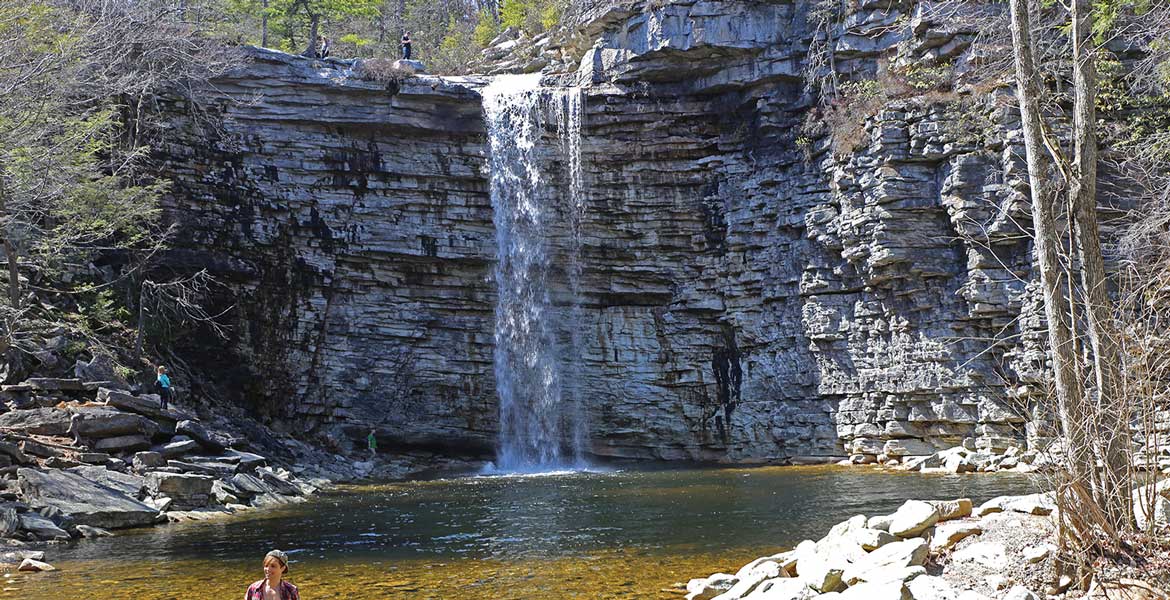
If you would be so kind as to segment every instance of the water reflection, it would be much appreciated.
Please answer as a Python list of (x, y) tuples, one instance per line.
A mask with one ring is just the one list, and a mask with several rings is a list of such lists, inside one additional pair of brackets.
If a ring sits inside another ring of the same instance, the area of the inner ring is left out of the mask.
[[(259, 577), (259, 560), (267, 550), (276, 546), (289, 552), (297, 585), (312, 582), (317, 589), (312, 597), (333, 597), (355, 585), (395, 591), (402, 596), (359, 593), (356, 597), (429, 597), (399, 591), (419, 588), (449, 598), (474, 588), (473, 597), (489, 597), (488, 590), (506, 590), (502, 598), (554, 598), (554, 591), (580, 588), (586, 598), (589, 591), (617, 585), (623, 592), (607, 597), (640, 597), (688, 577), (734, 567), (754, 557), (822, 535), (832, 524), (854, 515), (892, 512), (904, 499), (972, 497), (976, 502), (999, 494), (1031, 492), (1030, 480), (1016, 475), (932, 477), (854, 469), (818, 468), (770, 468), (562, 474), (555, 476), (486, 477), (344, 488), (309, 502), (230, 521), (177, 525), (137, 531), (51, 550), (51, 560), (63, 569), (57, 574), (13, 578), (19, 597), (33, 600), (67, 596), (72, 589), (88, 598), (127, 598), (130, 587), (146, 597), (164, 598), (175, 582), (200, 581), (225, 597), (235, 597), (237, 584)], [(119, 582), (112, 590), (99, 583), (113, 577)]]

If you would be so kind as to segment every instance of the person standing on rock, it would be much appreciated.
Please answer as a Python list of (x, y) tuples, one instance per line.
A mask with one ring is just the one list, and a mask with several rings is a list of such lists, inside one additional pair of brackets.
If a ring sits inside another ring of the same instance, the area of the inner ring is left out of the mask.
[(377, 449), (376, 430), (372, 429), (367, 437), (367, 443), (368, 449), (370, 453), (371, 459), (375, 458)]
[(265, 557), (263, 563), (264, 578), (251, 584), (246, 593), (244, 600), (299, 600), (299, 592), (296, 586), (282, 579), (288, 572), (288, 562), (287, 555), (279, 550), (272, 550)]
[(173, 400), (173, 388), (169, 377), (167, 374), (168, 371), (166, 367), (160, 365), (157, 369), (156, 387), (158, 390), (160, 398), (160, 408), (167, 411), (169, 403)]
[(411, 60), (411, 49), (412, 43), (408, 32), (404, 32), (401, 43), (402, 47), (403, 57), (404, 60)]

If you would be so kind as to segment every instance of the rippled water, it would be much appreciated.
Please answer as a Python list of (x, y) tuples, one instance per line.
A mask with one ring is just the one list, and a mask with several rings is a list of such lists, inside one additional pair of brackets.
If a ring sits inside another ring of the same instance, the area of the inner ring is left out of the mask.
[(216, 523), (183, 524), (124, 533), (116, 537), (51, 548), (48, 557), (61, 571), (34, 575), (9, 575), (2, 596), (33, 600), (77, 597), (91, 599), (240, 598), (246, 585), (261, 576), (260, 560), (274, 546), (287, 550), (293, 561), (289, 579), (301, 588), (303, 598), (678, 598), (670, 585), (719, 570), (733, 570), (752, 558), (822, 536), (828, 527), (855, 514), (890, 513), (905, 499), (970, 497), (978, 501), (1002, 494), (1033, 491), (1027, 478), (1008, 475), (948, 477), (823, 467), (607, 472), (515, 477), (484, 477), (345, 488), (295, 506)]

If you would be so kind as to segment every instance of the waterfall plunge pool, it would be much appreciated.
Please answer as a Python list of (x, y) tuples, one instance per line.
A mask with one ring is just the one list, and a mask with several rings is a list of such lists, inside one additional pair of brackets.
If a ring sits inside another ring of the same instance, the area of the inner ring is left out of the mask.
[(970, 497), (978, 502), (1003, 494), (1034, 492), (1032, 480), (1023, 475), (937, 476), (842, 467), (769, 467), (765, 468), (584, 472), (531, 476), (478, 477), (344, 487), (299, 504), (214, 522), (188, 523), (124, 532), (114, 537), (50, 547), (47, 558), (59, 572), (8, 575), (0, 596), (33, 600), (65, 598), (156, 600), (195, 597), (205, 600), (239, 600), (248, 584), (261, 577), (261, 558), (273, 546), (288, 551), (292, 562), (289, 580), (301, 587), (302, 598), (443, 599), (681, 598), (671, 585), (718, 571), (732, 572), (753, 558), (823, 536), (830, 526), (855, 514), (890, 513), (906, 499)]

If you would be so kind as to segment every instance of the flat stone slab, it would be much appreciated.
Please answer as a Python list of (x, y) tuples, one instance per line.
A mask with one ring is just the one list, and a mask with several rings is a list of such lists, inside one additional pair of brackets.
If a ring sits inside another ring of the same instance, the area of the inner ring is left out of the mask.
[(75, 473), (95, 483), (118, 491), (129, 497), (137, 499), (142, 493), (146, 486), (145, 478), (141, 476), (114, 471), (98, 466), (78, 466), (67, 470), (70, 472)]
[(125, 391), (107, 388), (100, 388), (98, 392), (97, 400), (119, 409), (157, 419), (164, 419), (175, 422), (194, 418), (191, 414), (171, 408), (165, 410), (161, 408), (159, 396), (155, 395), (141, 395), (137, 396)]
[(108, 529), (114, 529), (147, 525), (154, 522), (158, 511), (114, 489), (89, 480), (78, 473), (67, 471), (41, 471), (29, 468), (23, 468), (18, 471), (18, 484), (25, 501), (34, 508), (52, 507), (59, 510), (76, 524), (81, 524)]
[(55, 408), (32, 408), (30, 409), (16, 410), (0, 415), (0, 429), (6, 429), (19, 431), (29, 434), (57, 436), (65, 435), (68, 430), (71, 415), (66, 411)]
[(84, 391), (84, 387), (83, 383), (80, 379), (42, 378), (29, 378), (23, 383), (34, 390), (55, 391)]
[(148, 437), (152, 437), (159, 432), (159, 427), (154, 421), (141, 415), (122, 411), (115, 408), (98, 406), (87, 406), (76, 409), (83, 419), (80, 426), (80, 432), (84, 437), (101, 438), (115, 437), (138, 434)]
[(104, 452), (111, 452), (139, 450), (149, 449), (151, 445), (149, 439), (141, 435), (126, 435), (124, 436), (112, 437), (99, 440), (95, 445), (95, 449)]

